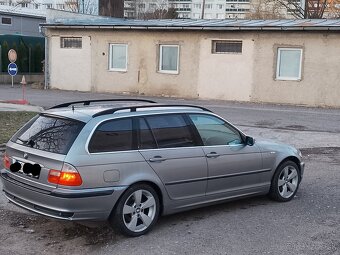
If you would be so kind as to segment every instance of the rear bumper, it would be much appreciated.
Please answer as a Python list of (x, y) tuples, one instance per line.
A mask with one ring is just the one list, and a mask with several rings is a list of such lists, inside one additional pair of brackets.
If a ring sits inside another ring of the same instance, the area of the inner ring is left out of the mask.
[(18, 206), (39, 214), (54, 218), (68, 220), (99, 220), (97, 221), (107, 220), (116, 202), (127, 187), (110, 187), (90, 189), (75, 190), (61, 189), (57, 188), (49, 192), (37, 189), (36, 188), (32, 189), (28, 186), (10, 177), (5, 170), (1, 170), (0, 175), (3, 185), (3, 190), (7, 199)]

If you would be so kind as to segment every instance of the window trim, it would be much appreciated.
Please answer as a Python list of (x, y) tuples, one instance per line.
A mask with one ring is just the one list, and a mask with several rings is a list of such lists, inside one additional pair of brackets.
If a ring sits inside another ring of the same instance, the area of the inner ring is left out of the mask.
[[(275, 79), (285, 81), (283, 80), (294, 81), (300, 81), (302, 76), (302, 66), (303, 50), (302, 48), (284, 47), (278, 47), (277, 50), (277, 54), (276, 71), (276, 75)], [(300, 56), (299, 69), (298, 77), (291, 77), (279, 76), (280, 69), (281, 51), (284, 51), (298, 51), (300, 52)]]
[[(60, 36), (60, 49), (65, 50), (69, 49), (74, 50), (79, 50), (83, 49), (83, 37), (81, 36)], [(79, 39), (80, 41), (81, 47), (65, 47), (65, 43), (64, 40), (66, 39), (71, 39), (69, 40), (75, 39)]]
[[(211, 49), (211, 54), (229, 54), (242, 55), (243, 51), (243, 40), (227, 40), (221, 39), (223, 40), (212, 40)], [(239, 52), (228, 52), (216, 51), (216, 43), (240, 43), (241, 45), (241, 51)]]
[[(119, 72), (127, 72), (128, 70), (128, 44), (126, 43), (109, 43), (109, 66), (108, 70), (110, 71)], [(112, 65), (112, 47), (114, 46), (125, 46), (125, 68), (113, 68)]]
[[(172, 74), (179, 74), (179, 65), (180, 49), (180, 45), (178, 44), (159, 44), (159, 60), (158, 71), (159, 73)], [(177, 61), (176, 65), (177, 69), (175, 70), (163, 70), (162, 67), (162, 62), (163, 58), (162, 55), (163, 51), (163, 47), (176, 47), (178, 49), (177, 54)]]
[[(12, 17), (5, 16), (1, 16), (1, 25), (10, 26), (12, 26), (13, 22), (11, 21), (13, 21)], [(9, 19), (10, 20), (10, 24), (4, 23), (3, 22), (4, 17), (5, 19)]]

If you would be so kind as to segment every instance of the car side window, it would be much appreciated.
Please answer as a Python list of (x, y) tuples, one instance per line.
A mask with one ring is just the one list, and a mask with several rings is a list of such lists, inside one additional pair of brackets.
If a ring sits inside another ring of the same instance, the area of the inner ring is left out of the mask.
[(160, 115), (150, 116), (146, 117), (146, 121), (147, 121), (157, 142), (158, 148), (166, 148), (183, 147), (187, 147), (196, 146), (195, 140), (192, 131), (191, 133), (190, 125), (186, 123), (186, 122), (182, 115), (174, 114), (170, 114), (166, 115)]
[(127, 118), (125, 119), (109, 120), (99, 125), (92, 136), (88, 148), (90, 153), (107, 152), (122, 151), (131, 150), (133, 146), (132, 123), (132, 118)]
[(138, 118), (139, 126), (139, 149), (150, 149), (157, 148), (157, 146), (152, 133), (146, 122), (143, 118)]
[(190, 114), (189, 116), (192, 121), (197, 129), (200, 135), (205, 146), (222, 145), (230, 145), (241, 144), (243, 143), (240, 134), (226, 123), (222, 120), (216, 117), (208, 115), (200, 114)]

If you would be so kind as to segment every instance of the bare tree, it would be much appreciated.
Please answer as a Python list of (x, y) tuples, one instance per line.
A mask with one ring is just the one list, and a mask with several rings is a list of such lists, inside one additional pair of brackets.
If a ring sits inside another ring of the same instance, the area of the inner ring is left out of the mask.
[(153, 11), (145, 12), (142, 17), (144, 19), (174, 19), (178, 18), (178, 15), (175, 9), (174, 8), (170, 8), (166, 10), (164, 9), (157, 9)]
[(329, 5), (329, 1), (330, 2), (335, 0), (302, 0), (300, 3), (300, 0), (268, 0), (275, 3), (284, 8), (287, 13), (291, 15), (295, 18), (302, 19), (320, 19), (324, 17), (325, 12)]
[(69, 1), (65, 1), (66, 8), (64, 9), (74, 12), (89, 14), (96, 14), (98, 13), (98, 9), (96, 3), (95, 5), (95, 0), (67, 0)]
[(245, 18), (250, 19), (280, 19), (284, 18), (284, 10), (280, 3), (277, 2), (272, 0), (259, 0), (252, 3), (251, 7), (251, 11), (245, 15)]
[(171, 7), (169, 7), (168, 2), (167, 0), (148, 1), (142, 0), (137, 0), (135, 6), (135, 8), (136, 18), (141, 19), (174, 19), (178, 17), (177, 13), (175, 8)]

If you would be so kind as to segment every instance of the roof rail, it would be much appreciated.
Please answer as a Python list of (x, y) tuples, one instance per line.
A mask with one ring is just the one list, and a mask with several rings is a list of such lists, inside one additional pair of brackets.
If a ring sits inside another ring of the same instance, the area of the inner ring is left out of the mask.
[(155, 101), (143, 99), (101, 99), (97, 100), (91, 100), (75, 101), (61, 104), (54, 106), (48, 109), (54, 109), (58, 108), (67, 107), (71, 105), (77, 104), (90, 105), (90, 103), (99, 102), (141, 102), (152, 103), (156, 103)]
[(194, 105), (178, 104), (158, 104), (156, 105), (150, 105), (132, 106), (124, 107), (108, 109), (97, 113), (93, 115), (92, 116), (92, 117), (96, 117), (104, 115), (112, 114), (118, 111), (123, 110), (130, 110), (130, 112), (135, 112), (138, 110), (136, 109), (147, 108), (152, 108), (171, 107), (185, 107), (196, 108), (205, 111), (211, 112), (212, 111), (204, 107)]

